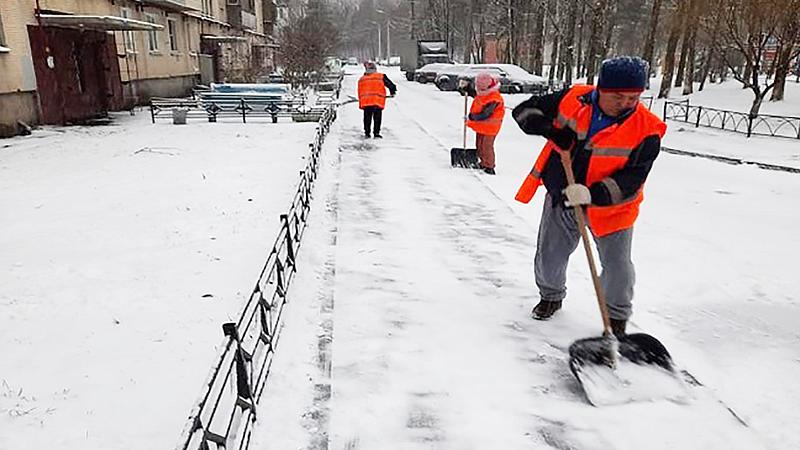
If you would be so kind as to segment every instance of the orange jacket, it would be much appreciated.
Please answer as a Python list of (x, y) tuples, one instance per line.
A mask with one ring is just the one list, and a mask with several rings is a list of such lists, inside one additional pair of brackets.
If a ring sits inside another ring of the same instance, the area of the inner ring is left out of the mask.
[(498, 134), (500, 130), (505, 112), (504, 101), (502, 97), (498, 91), (493, 91), (485, 95), (476, 96), (472, 103), (470, 110), (470, 114), (477, 114), (481, 112), (486, 104), (493, 103), (498, 103), (498, 105), (488, 119), (479, 121), (467, 120), (467, 125), (477, 133), (483, 135), (494, 136)]
[(361, 77), (358, 82), (358, 88), (359, 108), (362, 109), (369, 106), (377, 106), (382, 109), (385, 107), (386, 89), (384, 83), (384, 74), (376, 72), (370, 74), (366, 74)]
[[(639, 102), (634, 112), (621, 123), (600, 131), (585, 145), (585, 149), (591, 152), (585, 183), (588, 186), (606, 179), (626, 165), (629, 155), (646, 137), (656, 135), (662, 138), (666, 131), (666, 125)], [(640, 204), (643, 200), (643, 187), (637, 193), (621, 202), (607, 206), (587, 206), (586, 213), (590, 228), (595, 235), (599, 237), (632, 227), (638, 215)], [(568, 127), (575, 132), (579, 141), (586, 139), (592, 119), (592, 105), (583, 103), (578, 99), (596, 88), (589, 85), (575, 85), (559, 103), (558, 115), (554, 122), (556, 128)], [(530, 202), (541, 182), (542, 173), (552, 151), (561, 151), (554, 142), (548, 140), (538, 157), (531, 171), (516, 194), (516, 200), (525, 203)]]

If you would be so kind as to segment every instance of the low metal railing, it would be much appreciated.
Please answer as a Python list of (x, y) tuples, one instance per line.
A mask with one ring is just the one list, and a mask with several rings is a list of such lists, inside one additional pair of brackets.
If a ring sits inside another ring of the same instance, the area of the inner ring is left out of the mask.
[(320, 156), (323, 142), (336, 116), (335, 106), (329, 106), (320, 119), (313, 142), (309, 144), (310, 156), (305, 168), (300, 174), (300, 181), (287, 213), (280, 215), (282, 225), (256, 283), (236, 322), (225, 323), (222, 327), (224, 336), (220, 352), (203, 388), (201, 395), (192, 409), (177, 448), (181, 450), (248, 449), (259, 400), (263, 392), (270, 369), (279, 335), (282, 313), (287, 301), (287, 290), (297, 270), (296, 255), (307, 224), (313, 185), (317, 177)]
[(747, 113), (726, 110), (696, 105), (690, 105), (688, 99), (681, 101), (664, 101), (663, 120), (672, 120), (694, 124), (696, 128), (701, 126), (720, 129), (745, 134), (749, 137), (754, 135), (800, 139), (800, 117), (769, 115), (751, 115)]

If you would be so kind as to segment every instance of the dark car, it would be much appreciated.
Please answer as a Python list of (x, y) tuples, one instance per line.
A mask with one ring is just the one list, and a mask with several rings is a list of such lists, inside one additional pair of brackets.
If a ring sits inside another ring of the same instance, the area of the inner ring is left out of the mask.
[(439, 72), (434, 81), (437, 88), (443, 91), (456, 91), (458, 80), (461, 75), (471, 65), (461, 64), (453, 64)]
[(434, 82), (436, 78), (441, 71), (446, 70), (454, 64), (448, 63), (431, 63), (423, 66), (415, 71), (414, 76), (415, 81), (422, 83)]
[(473, 64), (459, 74), (459, 80), (466, 80), (470, 85), (474, 85), (474, 80), (478, 73), (483, 72), (489, 72), (496, 76), (500, 82), (500, 93), (543, 93), (548, 91), (548, 82), (546, 78), (531, 74), (520, 67), (512, 64)]

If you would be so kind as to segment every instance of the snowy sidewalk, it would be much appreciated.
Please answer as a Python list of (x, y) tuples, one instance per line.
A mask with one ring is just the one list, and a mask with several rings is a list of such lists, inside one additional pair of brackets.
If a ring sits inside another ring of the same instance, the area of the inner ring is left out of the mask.
[[(595, 302), (581, 296), (591, 285), (585, 274), (570, 273), (570, 278), (586, 285), (557, 321), (536, 322), (528, 314), (537, 297), (530, 272), (536, 229), (514, 212), (486, 185), (496, 181), (476, 172), (450, 169), (446, 148), (417, 121), (421, 105), (407, 89), (386, 109), (384, 140), (363, 140), (359, 112), (354, 105), (342, 108), (333, 134), (338, 134), (338, 148), (328, 147), (327, 185), (320, 183), (316, 211), (324, 197), (326, 212), (315, 228), (316, 251), (301, 251), (299, 279), (282, 338), (260, 416), (253, 448), (412, 449), (643, 448), (761, 448), (755, 436), (703, 388), (691, 388), (696, 400), (688, 405), (664, 402), (595, 409), (587, 404), (568, 369), (565, 349), (573, 339), (600, 331)], [(332, 364), (328, 374), (325, 362), (330, 356)]]

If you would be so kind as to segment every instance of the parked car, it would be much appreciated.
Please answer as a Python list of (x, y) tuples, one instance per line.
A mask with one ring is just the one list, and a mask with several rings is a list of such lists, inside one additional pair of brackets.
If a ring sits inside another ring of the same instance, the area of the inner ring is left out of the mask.
[(432, 64), (427, 64), (416, 70), (414, 74), (415, 81), (422, 83), (435, 82), (436, 78), (440, 72), (447, 69), (454, 65), (447, 63), (430, 63)]
[(358, 65), (358, 59), (355, 57), (349, 57), (347, 60), (347, 65)]
[(459, 78), (467, 81), (472, 85), (477, 74), (483, 71), (487, 71), (495, 75), (499, 78), (501, 84), (500, 91), (503, 93), (542, 93), (548, 91), (548, 81), (546, 78), (531, 74), (519, 66), (511, 64), (476, 64), (471, 65), (460, 74)]
[(391, 66), (398, 66), (401, 64), (401, 60), (400, 56), (390, 56), (388, 60), (388, 65)]
[(455, 91), (457, 88), (457, 84), (459, 77), (470, 65), (462, 64), (450, 64), (447, 68), (440, 71), (436, 77), (434, 82), (438, 89), (445, 91)]

